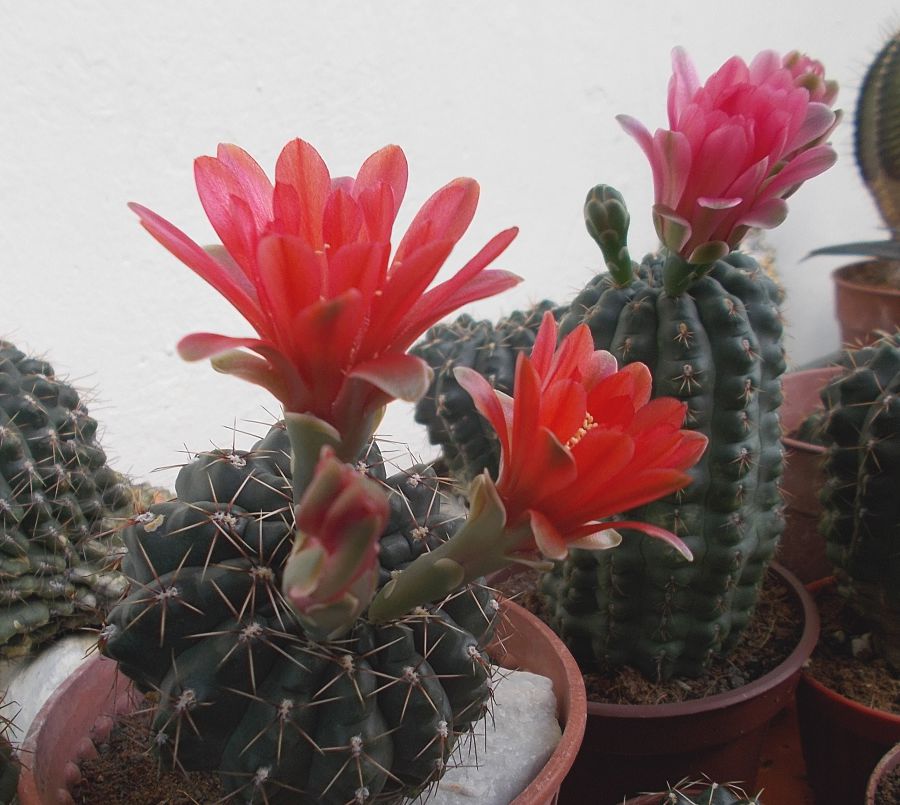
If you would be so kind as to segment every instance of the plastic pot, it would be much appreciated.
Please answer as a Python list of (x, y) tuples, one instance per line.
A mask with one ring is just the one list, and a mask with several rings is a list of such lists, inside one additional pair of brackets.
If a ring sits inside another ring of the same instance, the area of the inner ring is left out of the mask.
[(832, 274), (835, 291), (835, 311), (839, 323), (842, 343), (855, 346), (876, 340), (875, 331), (895, 332), (900, 327), (900, 289), (860, 281), (859, 276), (862, 272), (871, 272), (873, 267), (883, 267), (887, 261), (869, 260), (838, 267)]
[[(807, 779), (815, 795), (817, 805), (846, 805), (863, 801), (868, 779), (879, 760), (892, 745), (900, 741), (900, 717), (856, 702), (829, 688), (804, 671), (797, 690), (797, 709), (802, 749), (807, 769)], [(834, 586), (834, 578), (826, 578), (811, 584), (810, 589), (814, 596)]]
[(804, 583), (825, 577), (832, 572), (832, 564), (826, 559), (825, 542), (817, 527), (823, 510), (818, 496), (825, 479), (822, 467), (824, 447), (796, 439), (792, 435), (810, 414), (823, 407), (820, 396), (821, 389), (843, 370), (839, 367), (825, 367), (788, 373), (783, 376), (783, 402), (780, 410), (783, 432), (782, 444), (785, 450), (785, 465), (782, 480), (782, 490), (785, 500), (785, 530), (779, 545), (777, 557), (780, 564), (792, 572)]
[(875, 805), (876, 801), (876, 795), (883, 778), (900, 767), (900, 743), (897, 743), (883, 756), (876, 766), (869, 778), (866, 793), (865, 805)]
[(801, 668), (812, 652), (818, 637), (818, 615), (810, 595), (792, 573), (774, 564), (769, 569), (780, 577), (802, 608), (804, 625), (798, 645), (780, 665), (759, 679), (732, 691), (685, 702), (655, 705), (625, 705), (588, 702), (588, 718), (582, 749), (562, 788), (562, 802), (594, 802), (603, 805), (622, 802), (623, 796), (639, 791), (663, 790), (669, 782), (708, 775), (712, 779), (742, 781), (742, 786), (749, 789), (755, 785), (760, 754), (767, 727), (774, 716), (789, 703), (796, 687)]
[[(69, 791), (80, 779), (78, 762), (97, 755), (95, 744), (106, 740), (113, 726), (115, 716), (135, 709), (139, 702), (128, 679), (118, 673), (116, 663), (97, 654), (82, 664), (47, 701), (37, 715), (25, 739), (22, 751), (25, 762), (19, 784), (19, 805), (75, 805)], [(556, 698), (562, 738), (544, 767), (521, 794), (513, 800), (514, 805), (552, 805), (556, 803), (561, 783), (575, 760), (585, 728), (586, 702), (583, 679), (577, 665), (558, 637), (535, 616), (513, 603), (504, 601), (498, 639), (489, 649), (492, 659), (503, 667), (526, 670), (550, 678)]]

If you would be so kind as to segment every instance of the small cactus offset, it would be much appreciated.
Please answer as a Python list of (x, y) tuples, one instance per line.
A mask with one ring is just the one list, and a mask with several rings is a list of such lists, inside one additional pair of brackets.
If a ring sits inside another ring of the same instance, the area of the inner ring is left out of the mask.
[(659, 798), (651, 805), (763, 805), (760, 792), (753, 797), (734, 783), (721, 784), (707, 780), (697, 781), (692, 781), (685, 779), (657, 794)]
[(828, 558), (835, 564), (840, 588), (851, 606), (873, 629), (876, 649), (896, 671), (900, 671), (900, 501), (897, 492), (900, 487), (900, 335), (852, 353), (853, 366), (829, 384), (821, 393), (826, 410), (822, 431), (827, 450), (824, 467), (826, 481), (821, 494), (824, 507), (822, 530), (826, 538)]
[[(492, 634), (496, 605), (485, 589), (468, 586), (439, 605), (418, 609), (400, 620), (377, 627), (361, 619), (341, 639), (313, 641), (306, 633), (280, 590), (293, 535), (291, 449), (286, 429), (278, 424), (250, 450), (203, 453), (182, 468), (176, 482), (177, 500), (153, 504), (122, 533), (129, 552), (122, 566), (131, 580), (131, 592), (112, 612), (101, 638), (101, 650), (158, 701), (153, 726), (157, 748), (176, 768), (215, 769), (238, 801), (274, 803), (360, 803), (392, 801), (418, 792), (452, 766), (454, 746), (490, 704), (490, 665), (484, 649)], [(464, 512), (443, 494), (432, 469), (419, 465), (388, 477), (379, 450), (373, 443), (358, 462), (358, 471), (377, 481), (388, 495), (389, 516), (379, 544), (379, 587), (421, 554), (441, 544), (464, 521)]]
[(126, 581), (115, 569), (122, 549), (114, 544), (115, 526), (111, 514), (128, 515), (131, 496), (126, 482), (106, 464), (106, 456), (96, 440), (97, 427), (74, 388), (57, 378), (49, 362), (28, 357), (8, 342), (0, 342), (0, 598), (0, 654), (7, 656), (27, 653), (32, 647), (61, 632), (102, 622), (105, 610), (122, 595)]

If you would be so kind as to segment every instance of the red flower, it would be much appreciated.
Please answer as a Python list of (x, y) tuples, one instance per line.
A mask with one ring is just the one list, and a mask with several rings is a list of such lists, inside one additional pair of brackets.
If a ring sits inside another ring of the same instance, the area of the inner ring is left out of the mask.
[(332, 178), (319, 153), (299, 138), (286, 145), (276, 163), (274, 187), (254, 159), (234, 145), (219, 145), (216, 157), (199, 157), (195, 162), (195, 179), (201, 202), (224, 247), (201, 248), (173, 225), (139, 204), (131, 204), (145, 228), (162, 244), (228, 299), (253, 327), (260, 338), (235, 338), (207, 333), (190, 334), (179, 343), (179, 353), (188, 361), (212, 357), (215, 368), (265, 386), (282, 402), (287, 411), (309, 413), (333, 425), (343, 437), (372, 419), (390, 398), (417, 399), (427, 388), (430, 376), (426, 363), (404, 352), (425, 329), (465, 303), (492, 295), (515, 285), (520, 279), (505, 271), (484, 269), (514, 240), (516, 228), (499, 233), (452, 278), (426, 291), (474, 216), (480, 189), (474, 179), (456, 179), (435, 193), (420, 210), (391, 258), (392, 228), (407, 186), (407, 161), (399, 146), (387, 146), (366, 159), (355, 178)]
[(705, 435), (681, 428), (686, 410), (685, 404), (672, 398), (651, 399), (652, 381), (647, 366), (635, 362), (618, 370), (615, 358), (606, 351), (595, 351), (588, 326), (580, 324), (555, 350), (557, 331), (553, 316), (546, 312), (530, 358), (520, 353), (516, 367), (514, 399), (494, 390), (482, 376), (468, 368), (458, 368), (455, 375), (499, 435), (502, 462), (495, 487), (506, 513), (506, 531), (527, 525), (535, 542), (518, 546), (520, 551), (535, 547), (551, 559), (563, 559), (569, 546), (593, 548), (610, 546), (603, 529), (629, 527), (666, 540), (690, 559), (690, 552), (678, 538), (666, 530), (643, 522), (597, 522), (683, 488), (692, 480), (685, 471), (697, 462), (708, 443)]
[(839, 120), (830, 107), (838, 90), (835, 82), (825, 82), (822, 64), (793, 52), (782, 58), (772, 51), (761, 52), (748, 67), (738, 56), (730, 59), (701, 86), (690, 58), (678, 47), (673, 52), (673, 76), (669, 85), (668, 112), (670, 130), (658, 129), (653, 136), (640, 122), (624, 114), (617, 117), (624, 129), (636, 139), (651, 163), (655, 189), (654, 222), (665, 247), (693, 263), (709, 263), (736, 247), (750, 226), (771, 228), (782, 222), (787, 211), (784, 199), (804, 181), (826, 170), (837, 159), (832, 147), (821, 143)]

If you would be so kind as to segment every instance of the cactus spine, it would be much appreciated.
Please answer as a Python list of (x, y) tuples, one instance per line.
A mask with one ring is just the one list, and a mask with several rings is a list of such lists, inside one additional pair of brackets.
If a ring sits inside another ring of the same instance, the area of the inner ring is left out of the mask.
[[(237, 801), (275, 803), (343, 803), (392, 802), (419, 792), (442, 775), (457, 741), (483, 713), (490, 695), (490, 667), (484, 648), (492, 633), (495, 603), (482, 588), (467, 588), (445, 601), (381, 627), (362, 619), (341, 640), (316, 642), (307, 637), (281, 593), (281, 573), (293, 540), (291, 445), (284, 427), (278, 424), (249, 451), (216, 451), (198, 456), (178, 473), (175, 501), (154, 504), (123, 532), (128, 551), (123, 568), (132, 581), (130, 593), (112, 612), (100, 648), (158, 702), (153, 723), (157, 750), (180, 768), (216, 770)], [(441, 493), (433, 471), (421, 466), (387, 477), (379, 450), (373, 444), (357, 465), (389, 492), (390, 517), (380, 542), (381, 583), (456, 530), (463, 512)]]
[(102, 622), (104, 611), (122, 594), (126, 581), (114, 568), (120, 558), (111, 538), (114, 528), (109, 515), (126, 510), (132, 498), (122, 478), (106, 465), (106, 457), (96, 440), (97, 423), (88, 413), (76, 390), (56, 377), (49, 362), (27, 357), (9, 343), (0, 340), (0, 595), (4, 604), (0, 614), (0, 654), (9, 656), (25, 654), (34, 646), (60, 632)]
[(822, 524), (829, 559), (835, 564), (840, 586), (850, 605), (873, 629), (877, 648), (894, 670), (900, 670), (900, 560), (897, 555), (900, 542), (900, 502), (897, 492), (900, 487), (900, 335), (854, 352), (854, 366), (827, 386), (821, 395), (827, 409), (822, 430), (827, 448), (825, 465), (826, 483), (821, 493), (825, 509)]
[(666, 791), (659, 793), (658, 805), (763, 805), (759, 794), (750, 797), (743, 789), (732, 783), (721, 784), (707, 780), (694, 782), (683, 780), (673, 786), (669, 786)]

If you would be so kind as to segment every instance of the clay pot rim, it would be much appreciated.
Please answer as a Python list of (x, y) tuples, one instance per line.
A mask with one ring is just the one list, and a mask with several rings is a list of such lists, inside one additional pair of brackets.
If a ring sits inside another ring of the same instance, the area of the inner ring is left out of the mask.
[(882, 756), (870, 775), (866, 790), (866, 805), (874, 805), (875, 799), (879, 784), (884, 776), (888, 773), (900, 767), (900, 742), (898, 742)]
[[(539, 640), (545, 641), (563, 666), (568, 694), (568, 713), (562, 728), (562, 736), (555, 749), (542, 768), (523, 791), (512, 801), (511, 805), (524, 805), (550, 802), (574, 763), (585, 733), (587, 718), (587, 702), (583, 676), (575, 660), (560, 639), (543, 621), (523, 607), (505, 598), (501, 603), (504, 614), (513, 622), (513, 626), (517, 631), (523, 625), (528, 629), (536, 632)], [(557, 695), (558, 715), (561, 696)]]
[(832, 272), (833, 283), (859, 292), (876, 294), (881, 296), (900, 297), (900, 290), (892, 287), (854, 281), (851, 276), (858, 267), (874, 263), (894, 263), (899, 262), (876, 258), (862, 260), (840, 266)]
[[(855, 700), (847, 697), (816, 679), (804, 668), (802, 674), (804, 682), (825, 696), (834, 699), (844, 707), (885, 724), (900, 724), (900, 715), (890, 713), (876, 708), (870, 707)], [(813, 597), (820, 591), (836, 585), (836, 580), (834, 576), (829, 576), (807, 584), (807, 589)]]
[(762, 694), (787, 680), (799, 670), (812, 652), (819, 638), (819, 615), (812, 596), (793, 574), (776, 562), (771, 562), (768, 569), (778, 575), (794, 593), (801, 605), (804, 622), (804, 627), (799, 641), (785, 660), (763, 676), (733, 690), (687, 701), (661, 704), (615, 704), (587, 701), (588, 715), (601, 715), (605, 718), (656, 718), (660, 719), (722, 709), (738, 704)]

